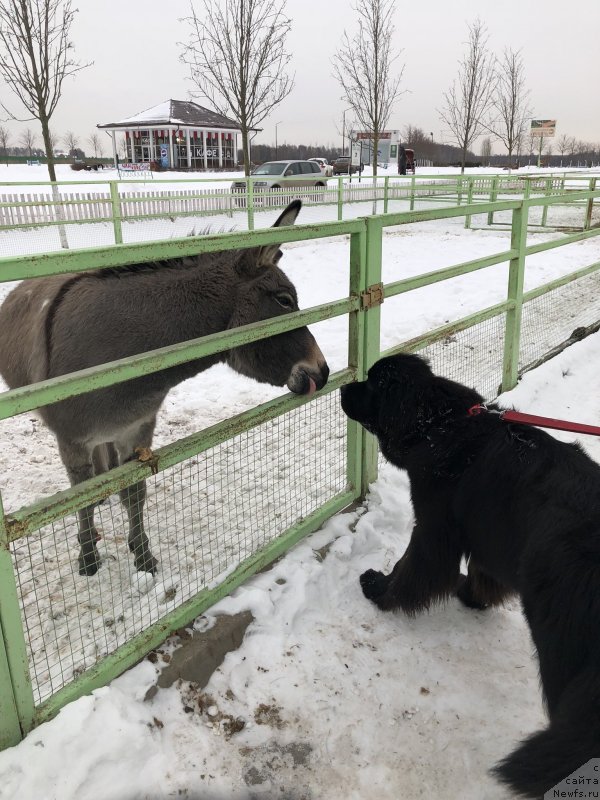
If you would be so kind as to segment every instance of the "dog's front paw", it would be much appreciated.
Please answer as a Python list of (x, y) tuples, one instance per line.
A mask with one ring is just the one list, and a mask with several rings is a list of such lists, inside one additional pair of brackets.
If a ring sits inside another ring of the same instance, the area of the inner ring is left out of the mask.
[(458, 580), (455, 592), (456, 595), (463, 605), (471, 609), (478, 610), (486, 610), (489, 606), (476, 598), (473, 594), (472, 587), (468, 577), (461, 573)]
[(360, 581), (363, 592), (366, 598), (375, 602), (386, 592), (388, 581), (388, 577), (378, 571), (370, 569), (363, 573), (360, 577)]

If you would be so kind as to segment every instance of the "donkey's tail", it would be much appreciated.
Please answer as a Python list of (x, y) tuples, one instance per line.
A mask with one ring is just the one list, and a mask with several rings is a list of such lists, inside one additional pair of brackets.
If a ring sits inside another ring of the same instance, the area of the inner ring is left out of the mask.
[[(576, 697), (569, 691), (569, 709), (562, 708), (547, 728), (534, 734), (522, 742), (517, 749), (493, 768), (492, 772), (498, 780), (511, 787), (518, 796), (528, 798), (539, 798), (573, 773), (578, 772), (590, 759), (600, 758), (600, 696), (588, 695)], [(588, 777), (600, 779), (600, 773), (595, 772), (589, 775), (582, 773), (584, 783)], [(581, 789), (582, 785), (576, 784), (572, 789)]]

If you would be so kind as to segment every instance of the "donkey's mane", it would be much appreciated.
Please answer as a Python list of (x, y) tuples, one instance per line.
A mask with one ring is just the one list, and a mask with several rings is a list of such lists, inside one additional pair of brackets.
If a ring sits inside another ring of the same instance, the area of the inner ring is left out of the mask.
[[(196, 260), (198, 256), (179, 256), (174, 258), (155, 261), (136, 263), (128, 265), (112, 267), (107, 267), (85, 273), (83, 273), (100, 279), (119, 278), (132, 274), (143, 274), (164, 269), (175, 269), (188, 268), (197, 264)], [(197, 232), (193, 228), (187, 235), (187, 237), (205, 236), (215, 233), (220, 233), (227, 232), (222, 229), (216, 232), (210, 225)]]
[(83, 273), (87, 275), (102, 279), (119, 278), (127, 276), (127, 275), (154, 272), (165, 269), (178, 269), (193, 266), (192, 261), (195, 257), (179, 257), (171, 259), (166, 259), (158, 261), (137, 263), (115, 267), (108, 267)]

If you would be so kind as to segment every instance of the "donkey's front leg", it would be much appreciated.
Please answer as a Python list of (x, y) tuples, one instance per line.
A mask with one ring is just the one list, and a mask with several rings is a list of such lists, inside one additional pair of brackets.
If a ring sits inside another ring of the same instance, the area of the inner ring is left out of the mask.
[[(78, 513), (78, 539), (80, 546), (80, 551), (78, 561), (79, 575), (92, 576), (97, 572), (101, 563), (96, 544), (100, 537), (94, 523), (94, 505), (81, 509)], [(80, 444), (59, 439), (59, 451), (72, 485), (76, 485), (94, 476), (94, 469), (91, 450)]]
[(130, 551), (134, 554), (134, 565), (138, 571), (144, 571), (155, 574), (157, 570), (157, 559), (153, 557), (149, 547), (149, 541), (144, 529), (143, 520), (143, 512), (146, 496), (146, 481), (141, 481), (120, 491), (120, 497), (127, 511), (129, 522), (129, 532), (128, 543)]
[[(128, 542), (130, 550), (134, 555), (134, 564), (137, 570), (156, 573), (158, 563), (150, 551), (148, 538), (144, 530), (143, 511), (146, 498), (146, 481), (140, 481), (120, 491), (120, 497), (127, 511), (129, 522), (129, 533)], [(141, 447), (146, 448), (151, 446), (156, 418), (142, 424), (134, 436), (129, 441), (115, 443), (122, 463), (137, 459), (135, 448)]]

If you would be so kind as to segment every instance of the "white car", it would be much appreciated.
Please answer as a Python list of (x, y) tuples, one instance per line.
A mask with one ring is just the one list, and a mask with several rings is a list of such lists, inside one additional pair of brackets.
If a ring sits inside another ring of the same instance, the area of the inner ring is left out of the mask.
[(322, 174), (328, 177), (333, 177), (333, 166), (329, 164), (325, 158), (311, 158), (307, 160), (312, 162), (316, 162), (319, 166)]

